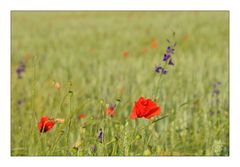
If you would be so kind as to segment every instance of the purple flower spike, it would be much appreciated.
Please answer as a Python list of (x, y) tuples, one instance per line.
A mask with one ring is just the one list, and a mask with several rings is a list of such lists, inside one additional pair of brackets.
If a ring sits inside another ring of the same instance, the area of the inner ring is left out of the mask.
[(167, 53), (168, 54), (164, 54), (163, 61), (167, 61), (169, 59), (171, 55)]
[(170, 65), (174, 65), (173, 61), (172, 60), (171, 58), (168, 64)]
[(155, 72), (158, 73), (160, 73), (162, 68), (161, 66), (156, 66), (155, 68)]
[(101, 128), (100, 131), (98, 138), (99, 142), (102, 143), (103, 141), (103, 133)]

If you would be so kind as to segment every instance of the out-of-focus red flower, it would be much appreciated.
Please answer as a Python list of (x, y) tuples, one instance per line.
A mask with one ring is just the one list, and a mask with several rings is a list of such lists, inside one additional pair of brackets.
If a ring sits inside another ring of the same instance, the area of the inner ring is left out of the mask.
[(110, 116), (114, 116), (115, 114), (115, 105), (109, 105), (111, 106), (107, 107), (106, 112), (106, 114)]
[(129, 52), (128, 51), (124, 51), (123, 54), (124, 57), (127, 58), (129, 54)]
[(82, 119), (86, 117), (86, 115), (84, 114), (79, 114), (79, 119)]
[(151, 48), (153, 48), (153, 49), (157, 48), (157, 40), (155, 39), (153, 39), (151, 43)]
[(131, 114), (131, 119), (134, 119), (143, 117), (149, 119), (154, 116), (159, 115), (160, 115), (160, 107), (150, 99), (144, 99), (144, 97), (140, 97), (137, 102), (136, 102)]
[(48, 132), (48, 131), (52, 129), (56, 122), (55, 122), (54, 118), (48, 118), (47, 116), (43, 116), (38, 124), (38, 128), (40, 133)]

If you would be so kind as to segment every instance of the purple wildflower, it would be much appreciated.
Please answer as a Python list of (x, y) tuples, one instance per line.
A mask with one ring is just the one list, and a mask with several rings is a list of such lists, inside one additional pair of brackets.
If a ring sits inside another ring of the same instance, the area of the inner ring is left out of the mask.
[(217, 87), (217, 86), (221, 85), (221, 82), (215, 82), (213, 86), (213, 87)]
[(167, 54), (164, 54), (163, 61), (167, 61), (170, 57), (171, 56), (168, 52)]
[(16, 70), (17, 75), (20, 80), (22, 78), (21, 74), (25, 71), (25, 64), (21, 61), (17, 69)]
[(220, 94), (220, 91), (217, 87), (221, 85), (221, 82), (215, 82), (213, 85), (213, 94), (217, 94), (216, 95)]
[(100, 131), (98, 138), (98, 140), (101, 144), (103, 141), (103, 133), (101, 128)]
[(162, 67), (158, 65), (158, 66), (155, 67), (155, 71), (156, 73), (160, 73), (162, 68)]
[(166, 74), (167, 72), (167, 70), (163, 69), (162, 70), (162, 74)]
[[(167, 41), (169, 44), (166, 49), (166, 51), (163, 56), (162, 61), (165, 62), (164, 69), (162, 65), (155, 66), (155, 72), (158, 73), (163, 74), (167, 74), (167, 69), (165, 69), (165, 66), (168, 65), (174, 66), (175, 65), (173, 61), (172, 56), (173, 55), (175, 51), (175, 47), (177, 43), (175, 42), (171, 44), (171, 42), (168, 38)], [(175, 32), (173, 32), (173, 36), (175, 39)]]
[(174, 54), (174, 50), (176, 49), (169, 47), (171, 46), (168, 46), (166, 52), (169, 54)]
[(220, 90), (216, 89), (214, 90), (214, 94), (220, 94)]
[(216, 95), (220, 94), (220, 90), (216, 88), (221, 85), (221, 82), (215, 82), (213, 85), (213, 94), (217, 94)]
[(172, 60), (171, 58), (168, 64), (170, 65), (174, 65), (173, 61)]

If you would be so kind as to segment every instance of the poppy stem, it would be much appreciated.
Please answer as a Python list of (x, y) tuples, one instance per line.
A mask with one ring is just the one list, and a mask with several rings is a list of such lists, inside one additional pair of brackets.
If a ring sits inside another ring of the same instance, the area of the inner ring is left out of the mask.
[(161, 120), (167, 117), (168, 117), (168, 115), (164, 115), (164, 116), (155, 120), (151, 122), (151, 124), (156, 123), (156, 122)]
[(157, 119), (153, 121), (149, 124), (145, 126), (144, 126), (141, 128), (139, 129), (142, 130), (146, 128), (154, 123), (163, 119), (169, 116), (167, 115), (166, 115), (162, 116), (162, 117)]

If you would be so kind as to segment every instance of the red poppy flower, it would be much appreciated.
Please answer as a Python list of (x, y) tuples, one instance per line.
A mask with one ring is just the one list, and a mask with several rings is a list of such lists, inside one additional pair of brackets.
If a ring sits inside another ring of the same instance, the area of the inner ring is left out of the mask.
[(137, 102), (136, 102), (131, 114), (131, 119), (134, 119), (144, 117), (148, 119), (149, 119), (154, 116), (159, 115), (160, 115), (160, 107), (150, 99), (144, 99), (144, 97), (140, 97)]
[(115, 105), (110, 105), (106, 110), (106, 114), (110, 116), (114, 116), (115, 114)]
[(40, 133), (47, 132), (52, 129), (56, 122), (55, 122), (54, 118), (48, 118), (47, 116), (43, 116), (38, 124), (38, 128)]

